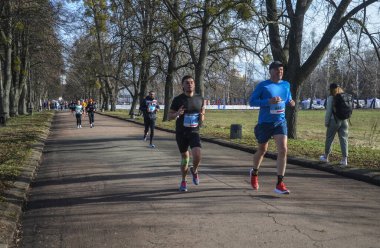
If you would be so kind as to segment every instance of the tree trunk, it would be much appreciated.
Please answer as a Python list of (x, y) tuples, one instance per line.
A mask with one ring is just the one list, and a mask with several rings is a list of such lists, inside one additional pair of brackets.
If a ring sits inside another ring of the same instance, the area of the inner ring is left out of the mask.
[(297, 139), (297, 122), (298, 118), (299, 102), (298, 100), (300, 96), (300, 86), (296, 84), (291, 84), (291, 91), (293, 99), (295, 102), (295, 107), (287, 107), (286, 112), (286, 116), (288, 127), (288, 137), (292, 139)]
[[(196, 93), (197, 93), (203, 97), (204, 97), (204, 80), (205, 68), (207, 60), (208, 52), (209, 39), (210, 19), (210, 15), (208, 11), (205, 11), (204, 18), (202, 24), (202, 34), (200, 47), (200, 51), (198, 61), (195, 65), (195, 79)], [(211, 5), (211, 1), (205, 1), (205, 9), (206, 9)]]
[(139, 96), (138, 94), (134, 94), (132, 97), (131, 109), (130, 110), (129, 114), (131, 117), (132, 119), (134, 116), (134, 110), (136, 109), (137, 103)]
[(147, 93), (147, 87), (148, 83), (149, 75), (150, 64), (149, 61), (143, 61), (141, 67), (140, 71), (141, 73), (139, 78), (140, 84), (139, 99), (140, 103), (145, 97)]
[(10, 108), (10, 91), (12, 83), (12, 75), (11, 71), (12, 57), (12, 48), (10, 44), (9, 44), (12, 37), (10, 33), (8, 37), (9, 39), (9, 43), (5, 45), (5, 53), (4, 70), (5, 74), (4, 75), (4, 79), (2, 101), (2, 109), (0, 110), (4, 115), (5, 119), (9, 118)]
[(4, 67), (4, 75), (1, 87), (1, 93), (0, 97), (1, 102), (0, 107), (1, 107), (0, 111), (0, 115), (6, 120), (9, 116), (10, 108), (9, 110), (10, 104), (9, 102), (10, 98), (10, 92), (12, 81), (12, 73), (11, 69), (12, 59), (12, 40), (13, 38), (12, 33), (12, 29), (11, 4), (9, 0), (4, 3), (4, 8), (3, 10), (6, 17), (2, 24), (4, 29), (0, 29), (0, 34), (4, 48), (4, 63), (0, 70)]
[(164, 110), (163, 121), (167, 121), (169, 120), (168, 113), (169, 115), (170, 104), (173, 97), (173, 76), (175, 71), (174, 66), (175, 61), (174, 61), (171, 59), (169, 59), (168, 69), (166, 77), (165, 86), (165, 95), (164, 104), (165, 106)]
[[(171, 101), (172, 101), (174, 88), (173, 87), (173, 80), (177, 65), (178, 47), (180, 36), (179, 26), (178, 26), (172, 31), (171, 35), (172, 35), (171, 39), (169, 57), (167, 72), (165, 83), (165, 94), (164, 105), (165, 105), (163, 117), (163, 121), (168, 121), (170, 117), (168, 117)], [(173, 6), (173, 10), (176, 14), (178, 17), (178, 11), (179, 2), (178, 0), (174, 2)]]
[(10, 91), (10, 105), (9, 116), (14, 117), (18, 115), (18, 108), (20, 93), (20, 76), (21, 66), (20, 53), (21, 45), (20, 36), (15, 36), (13, 44), (12, 61), (12, 83)]
[(27, 94), (27, 86), (28, 85), (24, 84), (22, 90), (21, 88), (21, 92), (19, 100), (18, 109), (18, 113), (21, 115), (26, 115), (27, 113), (27, 98), (26, 100)]

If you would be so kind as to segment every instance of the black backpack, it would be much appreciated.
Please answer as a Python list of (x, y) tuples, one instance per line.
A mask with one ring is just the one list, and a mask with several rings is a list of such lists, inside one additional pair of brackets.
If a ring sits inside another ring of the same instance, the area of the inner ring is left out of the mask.
[(342, 94), (337, 94), (334, 98), (334, 105), (333, 112), (336, 117), (341, 120), (345, 120), (350, 118), (352, 114), (353, 108), (353, 100), (352, 95), (345, 93), (340, 93)]

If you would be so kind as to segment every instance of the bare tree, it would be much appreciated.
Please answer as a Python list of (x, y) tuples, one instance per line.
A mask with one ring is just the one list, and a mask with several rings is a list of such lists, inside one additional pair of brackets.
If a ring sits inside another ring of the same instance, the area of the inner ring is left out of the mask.
[[(377, 2), (376, 0), (365, 0), (357, 4), (349, 0), (343, 0), (338, 3), (331, 1), (325, 2), (329, 4), (328, 8), (334, 12), (329, 17), (328, 24), (324, 33), (308, 57), (303, 62), (301, 59), (304, 30), (305, 17), (307, 12), (313, 1), (311, 0), (298, 0), (294, 3), (289, 0), (279, 3), (274, 0), (266, 0), (266, 19), (268, 27), (271, 50), (274, 60), (279, 60), (284, 63), (285, 71), (284, 79), (290, 81), (292, 94), (295, 99), (299, 99), (301, 85), (317, 66), (323, 57), (335, 35), (340, 31), (344, 29), (345, 24), (354, 19), (354, 16), (360, 11)], [(297, 138), (297, 131), (296, 127), (298, 108), (298, 100), (295, 108), (287, 110), (288, 129), (288, 134), (290, 138)], [(280, 22), (282, 18), (286, 18), (286, 22)]]

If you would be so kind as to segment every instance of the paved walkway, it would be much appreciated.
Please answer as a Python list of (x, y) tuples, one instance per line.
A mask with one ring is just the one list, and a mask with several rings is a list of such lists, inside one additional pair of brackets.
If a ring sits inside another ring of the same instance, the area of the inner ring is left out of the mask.
[(260, 174), (260, 192), (251, 191), (248, 173), (252, 160), (252, 154), (204, 142), (202, 166), (200, 172), (201, 183), (198, 187), (189, 183), (189, 193), (177, 192), (180, 178), (178, 153), (173, 134), (156, 131), (156, 149), (148, 148), (148, 143), (142, 141), (142, 127), (122, 120), (96, 115), (95, 128), (90, 129), (86, 119), (82, 129), (76, 129), (75, 118), (68, 113), (57, 113), (44, 152), (43, 161), (37, 172), (37, 178), (31, 186), (30, 198), (22, 222), (23, 237), (19, 247), (32, 248), (51, 247), (200, 247), (272, 247), (303, 247), (380, 247), (380, 187), (320, 171), (288, 164), (286, 182), (292, 193), (288, 196), (279, 196), (272, 192), (276, 181), (274, 160), (265, 159)]

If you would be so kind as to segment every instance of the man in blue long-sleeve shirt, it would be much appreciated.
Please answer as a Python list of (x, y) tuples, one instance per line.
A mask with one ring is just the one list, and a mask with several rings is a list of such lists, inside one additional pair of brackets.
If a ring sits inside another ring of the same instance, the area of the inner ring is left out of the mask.
[(286, 187), (283, 181), (286, 167), (287, 153), (287, 125), (285, 117), (285, 109), (286, 105), (295, 106), (295, 103), (292, 99), (289, 82), (282, 80), (283, 74), (283, 64), (278, 61), (273, 61), (269, 67), (270, 79), (264, 81), (258, 84), (254, 90), (249, 100), (250, 106), (255, 106), (260, 107), (258, 123), (255, 127), (254, 131), (258, 144), (258, 148), (253, 158), (253, 167), (250, 171), (251, 186), (257, 191), (259, 187), (258, 178), (258, 170), (265, 154), (268, 148), (268, 142), (271, 137), (273, 137), (275, 141), (278, 153), (277, 158), (277, 171), (278, 181), (275, 190), (276, 193), (283, 194), (289, 194), (290, 192)]

